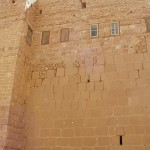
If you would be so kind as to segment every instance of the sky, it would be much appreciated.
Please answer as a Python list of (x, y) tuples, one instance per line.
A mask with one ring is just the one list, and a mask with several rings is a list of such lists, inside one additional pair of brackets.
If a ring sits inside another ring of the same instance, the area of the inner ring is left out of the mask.
[(26, 9), (30, 7), (32, 3), (33, 4), (36, 0), (27, 0), (26, 3)]

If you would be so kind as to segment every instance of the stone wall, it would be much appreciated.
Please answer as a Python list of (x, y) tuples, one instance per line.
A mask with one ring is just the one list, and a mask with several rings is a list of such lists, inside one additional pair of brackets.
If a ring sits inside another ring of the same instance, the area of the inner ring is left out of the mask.
[(26, 140), (22, 133), (24, 125), (23, 118), (25, 110), (25, 99), (28, 92), (27, 91), (26, 84), (28, 76), (29, 64), (28, 60), (31, 56), (30, 47), (26, 42), (26, 38), (28, 25), (27, 23), (28, 18), (32, 18), (27, 13), (25, 19), (25, 0), (16, 0), (14, 4), (12, 1), (6, 1), (1, 0), (0, 3), (0, 33), (0, 81), (0, 150), (5, 149), (23, 149)]
[[(0, 149), (11, 149), (15, 150), (19, 149), (32, 150), (134, 150), (150, 150), (150, 93), (150, 35), (146, 28), (145, 18), (149, 17), (150, 9), (150, 3), (146, 0), (86, 0), (86, 8), (82, 8), (80, 1), (66, 0), (39, 0), (24, 12), (25, 4), (25, 0), (17, 0), (13, 4), (11, 0), (0, 0), (0, 32), (0, 132)], [(120, 26), (120, 35), (116, 36), (111, 36), (110, 31), (110, 23), (114, 20), (118, 21)], [(90, 24), (99, 24), (99, 36), (96, 38), (90, 38)], [(69, 28), (69, 42), (60, 42), (60, 34), (62, 28)], [(50, 31), (49, 45), (41, 45), (42, 31)], [(32, 46), (27, 45), (26, 40), (28, 25), (33, 31)]]
[[(65, 1), (55, 0), (51, 1), (47, 0), (39, 0), (38, 2), (34, 27), (34, 32), (33, 43), (31, 47), (32, 54), (28, 85), (31, 90), (26, 102), (25, 125), (25, 135), (27, 139), (26, 150), (55, 150), (114, 150), (146, 150), (150, 149), (150, 104), (149, 100), (150, 96), (150, 53), (150, 36), (146, 29), (145, 18), (149, 16), (150, 5), (148, 1), (144, 0), (140, 1), (130, 0), (113, 0), (109, 1), (105, 0), (86, 1), (87, 7), (82, 9), (80, 1), (75, 1), (69, 0)], [(110, 31), (110, 21), (117, 20), (120, 25), (120, 36), (111, 36)], [(99, 38), (90, 39), (90, 24), (99, 23)], [(69, 42), (60, 42), (60, 32), (62, 28), (69, 28), (70, 33), (69, 38)], [(47, 45), (41, 45), (42, 31), (50, 31), (50, 43)], [(122, 135), (122, 145), (119, 141)], [(42, 14), (39, 13), (42, 9)]]
[(8, 1), (0, 0), (0, 149), (4, 149), (6, 145), (7, 134), (9, 121), (10, 101), (11, 101), (12, 91), (14, 83), (14, 79), (16, 67), (17, 57), (19, 48), (21, 33), (23, 21), (23, 17), (22, 10), (24, 10), (24, 6), (23, 1), (19, 0), (14, 4), (7, 0)]

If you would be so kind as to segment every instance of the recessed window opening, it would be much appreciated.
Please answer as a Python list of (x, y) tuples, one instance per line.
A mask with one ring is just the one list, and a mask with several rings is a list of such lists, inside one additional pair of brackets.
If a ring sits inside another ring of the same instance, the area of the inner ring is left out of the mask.
[(120, 145), (123, 145), (123, 137), (121, 136), (119, 136), (119, 141)]
[(147, 32), (150, 32), (150, 18), (146, 18), (145, 20), (147, 29)]
[(119, 23), (115, 21), (111, 22), (111, 35), (119, 35)]
[(86, 8), (86, 2), (83, 2), (82, 4), (82, 8)]
[(38, 12), (40, 12), (41, 15), (42, 13), (42, 9)]
[(15, 3), (15, 0), (12, 0), (12, 3)]
[(43, 31), (42, 34), (42, 39), (41, 44), (44, 45), (49, 44), (50, 31)]
[(62, 29), (61, 30), (61, 34), (60, 41), (63, 42), (68, 42), (69, 40), (69, 29), (68, 28), (64, 28)]
[(90, 36), (91, 38), (95, 38), (98, 37), (98, 24), (94, 24), (90, 26)]

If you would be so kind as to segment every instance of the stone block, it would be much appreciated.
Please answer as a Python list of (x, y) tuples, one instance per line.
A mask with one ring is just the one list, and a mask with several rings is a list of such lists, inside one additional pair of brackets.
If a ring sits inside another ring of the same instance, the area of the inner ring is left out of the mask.
[(129, 73), (126, 71), (120, 71), (122, 72), (118, 72), (118, 75), (119, 79), (129, 79)]
[(93, 65), (91, 66), (86, 66), (86, 75), (92, 74), (93, 72)]
[(96, 127), (95, 130), (95, 135), (104, 136), (108, 135), (108, 128), (106, 127)]
[(105, 72), (109, 72), (116, 71), (116, 68), (114, 64), (105, 64), (104, 70)]
[(94, 132), (94, 128), (83, 128), (82, 131), (82, 135), (87, 137), (90, 136), (94, 136), (95, 135)]
[(81, 77), (80, 79), (80, 75), (77, 75), (73, 76), (69, 76), (69, 82), (72, 83), (80, 83)]
[(90, 81), (100, 81), (100, 74), (98, 73), (94, 73), (90, 74)]
[(102, 137), (99, 137), (98, 140), (98, 145), (101, 146), (109, 146), (111, 143), (111, 141), (109, 137), (104, 137), (106, 136)]
[(100, 99), (102, 95), (100, 91), (91, 91), (90, 94), (90, 100), (97, 99), (95, 100), (99, 100)]
[(113, 89), (119, 89), (124, 88), (122, 86), (122, 82), (118, 80), (114, 81), (111, 81), (110, 84), (110, 88)]
[(40, 87), (42, 84), (42, 79), (36, 79), (35, 84), (35, 86)]
[(57, 68), (56, 76), (59, 76), (60, 77), (65, 75), (65, 69), (63, 68)]
[(60, 146), (68, 146), (68, 138), (57, 138), (57, 145)]
[(94, 82), (88, 82), (87, 85), (87, 91), (92, 91), (96, 88), (94, 88), (94, 85), (95, 87)]
[(69, 81), (68, 77), (66, 76), (64, 77), (59, 77), (59, 85), (61, 86), (68, 85)]
[(84, 67), (79, 67), (79, 75), (85, 75), (86, 73), (86, 68)]
[(87, 91), (82, 91), (81, 94), (81, 100), (88, 100), (89, 98), (89, 92)]
[(55, 74), (55, 70), (48, 70), (47, 73), (47, 77), (49, 78), (53, 78)]
[(116, 130), (116, 134), (117, 136), (121, 136), (125, 135), (125, 129), (122, 127), (117, 127)]
[(144, 70), (150, 70), (150, 61), (143, 61), (143, 66)]
[(63, 89), (62, 86), (56, 85), (54, 85), (54, 92), (58, 92), (56, 93), (62, 92)]
[(55, 77), (51, 79), (51, 85), (58, 85), (59, 82), (59, 78), (57, 77)]
[(98, 82), (95, 82), (95, 90), (97, 91), (105, 89), (104, 88), (104, 82), (102, 81)]
[(79, 83), (78, 86), (78, 90), (81, 91), (86, 91), (87, 87), (87, 84), (85, 83)]
[(117, 80), (118, 79), (118, 75), (117, 72), (109, 72), (105, 73), (103, 73), (101, 74), (101, 78), (102, 82), (104, 80)]
[(75, 128), (75, 136), (78, 137), (82, 136), (82, 128)]
[(64, 92), (64, 100), (69, 101), (73, 100), (74, 95), (73, 92), (66, 92), (68, 91)]
[(49, 129), (41, 129), (40, 132), (40, 137), (49, 137)]
[(135, 80), (137, 81), (137, 87), (148, 87), (150, 84), (150, 79), (146, 78), (147, 79), (139, 79)]
[(66, 68), (65, 71), (65, 76), (70, 76), (77, 75), (78, 71), (78, 68), (76, 67), (72, 68)]
[(39, 72), (37, 71), (38, 72), (33, 72), (32, 75), (32, 79), (38, 79), (39, 77)]
[(74, 129), (63, 129), (62, 132), (62, 137), (73, 137), (74, 135)]
[(69, 138), (69, 146), (76, 147), (82, 147), (83, 145), (83, 139), (81, 138)]
[(63, 92), (56, 92), (54, 93), (55, 97), (55, 100), (58, 101), (62, 101), (63, 99)]
[(101, 74), (99, 73), (104, 72), (104, 65), (99, 65), (101, 66), (93, 66), (93, 73), (98, 73)]
[(138, 70), (142, 70), (143, 68), (143, 62), (142, 61), (139, 61), (135, 62), (135, 69)]
[(86, 82), (90, 81), (90, 79), (89, 75), (81, 75), (81, 82)]
[(60, 137), (60, 129), (50, 129), (49, 132), (49, 136), (52, 137)]
[(85, 137), (84, 140), (84, 146), (91, 146), (91, 147), (96, 145), (97, 143), (97, 139), (94, 137)]
[(134, 135), (130, 135), (132, 136), (124, 136), (123, 139), (125, 145), (141, 145), (142, 143), (142, 136), (138, 135), (140, 136)]
[(42, 86), (50, 86), (51, 80), (51, 78), (47, 78), (42, 81)]

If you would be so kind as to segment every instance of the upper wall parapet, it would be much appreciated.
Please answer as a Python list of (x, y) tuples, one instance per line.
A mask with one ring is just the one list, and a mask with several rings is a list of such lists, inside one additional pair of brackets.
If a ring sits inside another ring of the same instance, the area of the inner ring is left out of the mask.
[(25, 0), (0, 0), (0, 5), (1, 3), (0, 8), (0, 19), (8, 18), (14, 16), (23, 15), (25, 10), (24, 7), (25, 9)]
[(36, 28), (44, 28), (47, 26), (53, 26), (65, 24), (70, 24), (80, 22), (80, 23), (85, 22), (89, 23), (92, 20), (98, 20), (102, 22), (108, 22), (111, 18), (112, 20), (114, 19), (123, 20), (122, 25), (124, 21), (125, 24), (131, 24), (132, 19), (137, 19), (144, 18), (149, 16), (150, 2), (146, 0), (141, 0), (143, 1), (137, 0), (85, 0), (82, 2), (86, 2), (86, 8), (83, 8), (80, 0), (64, 0), (66, 1), (58, 0), (38, 0), (38, 5), (36, 13), (36, 19), (35, 24)]

